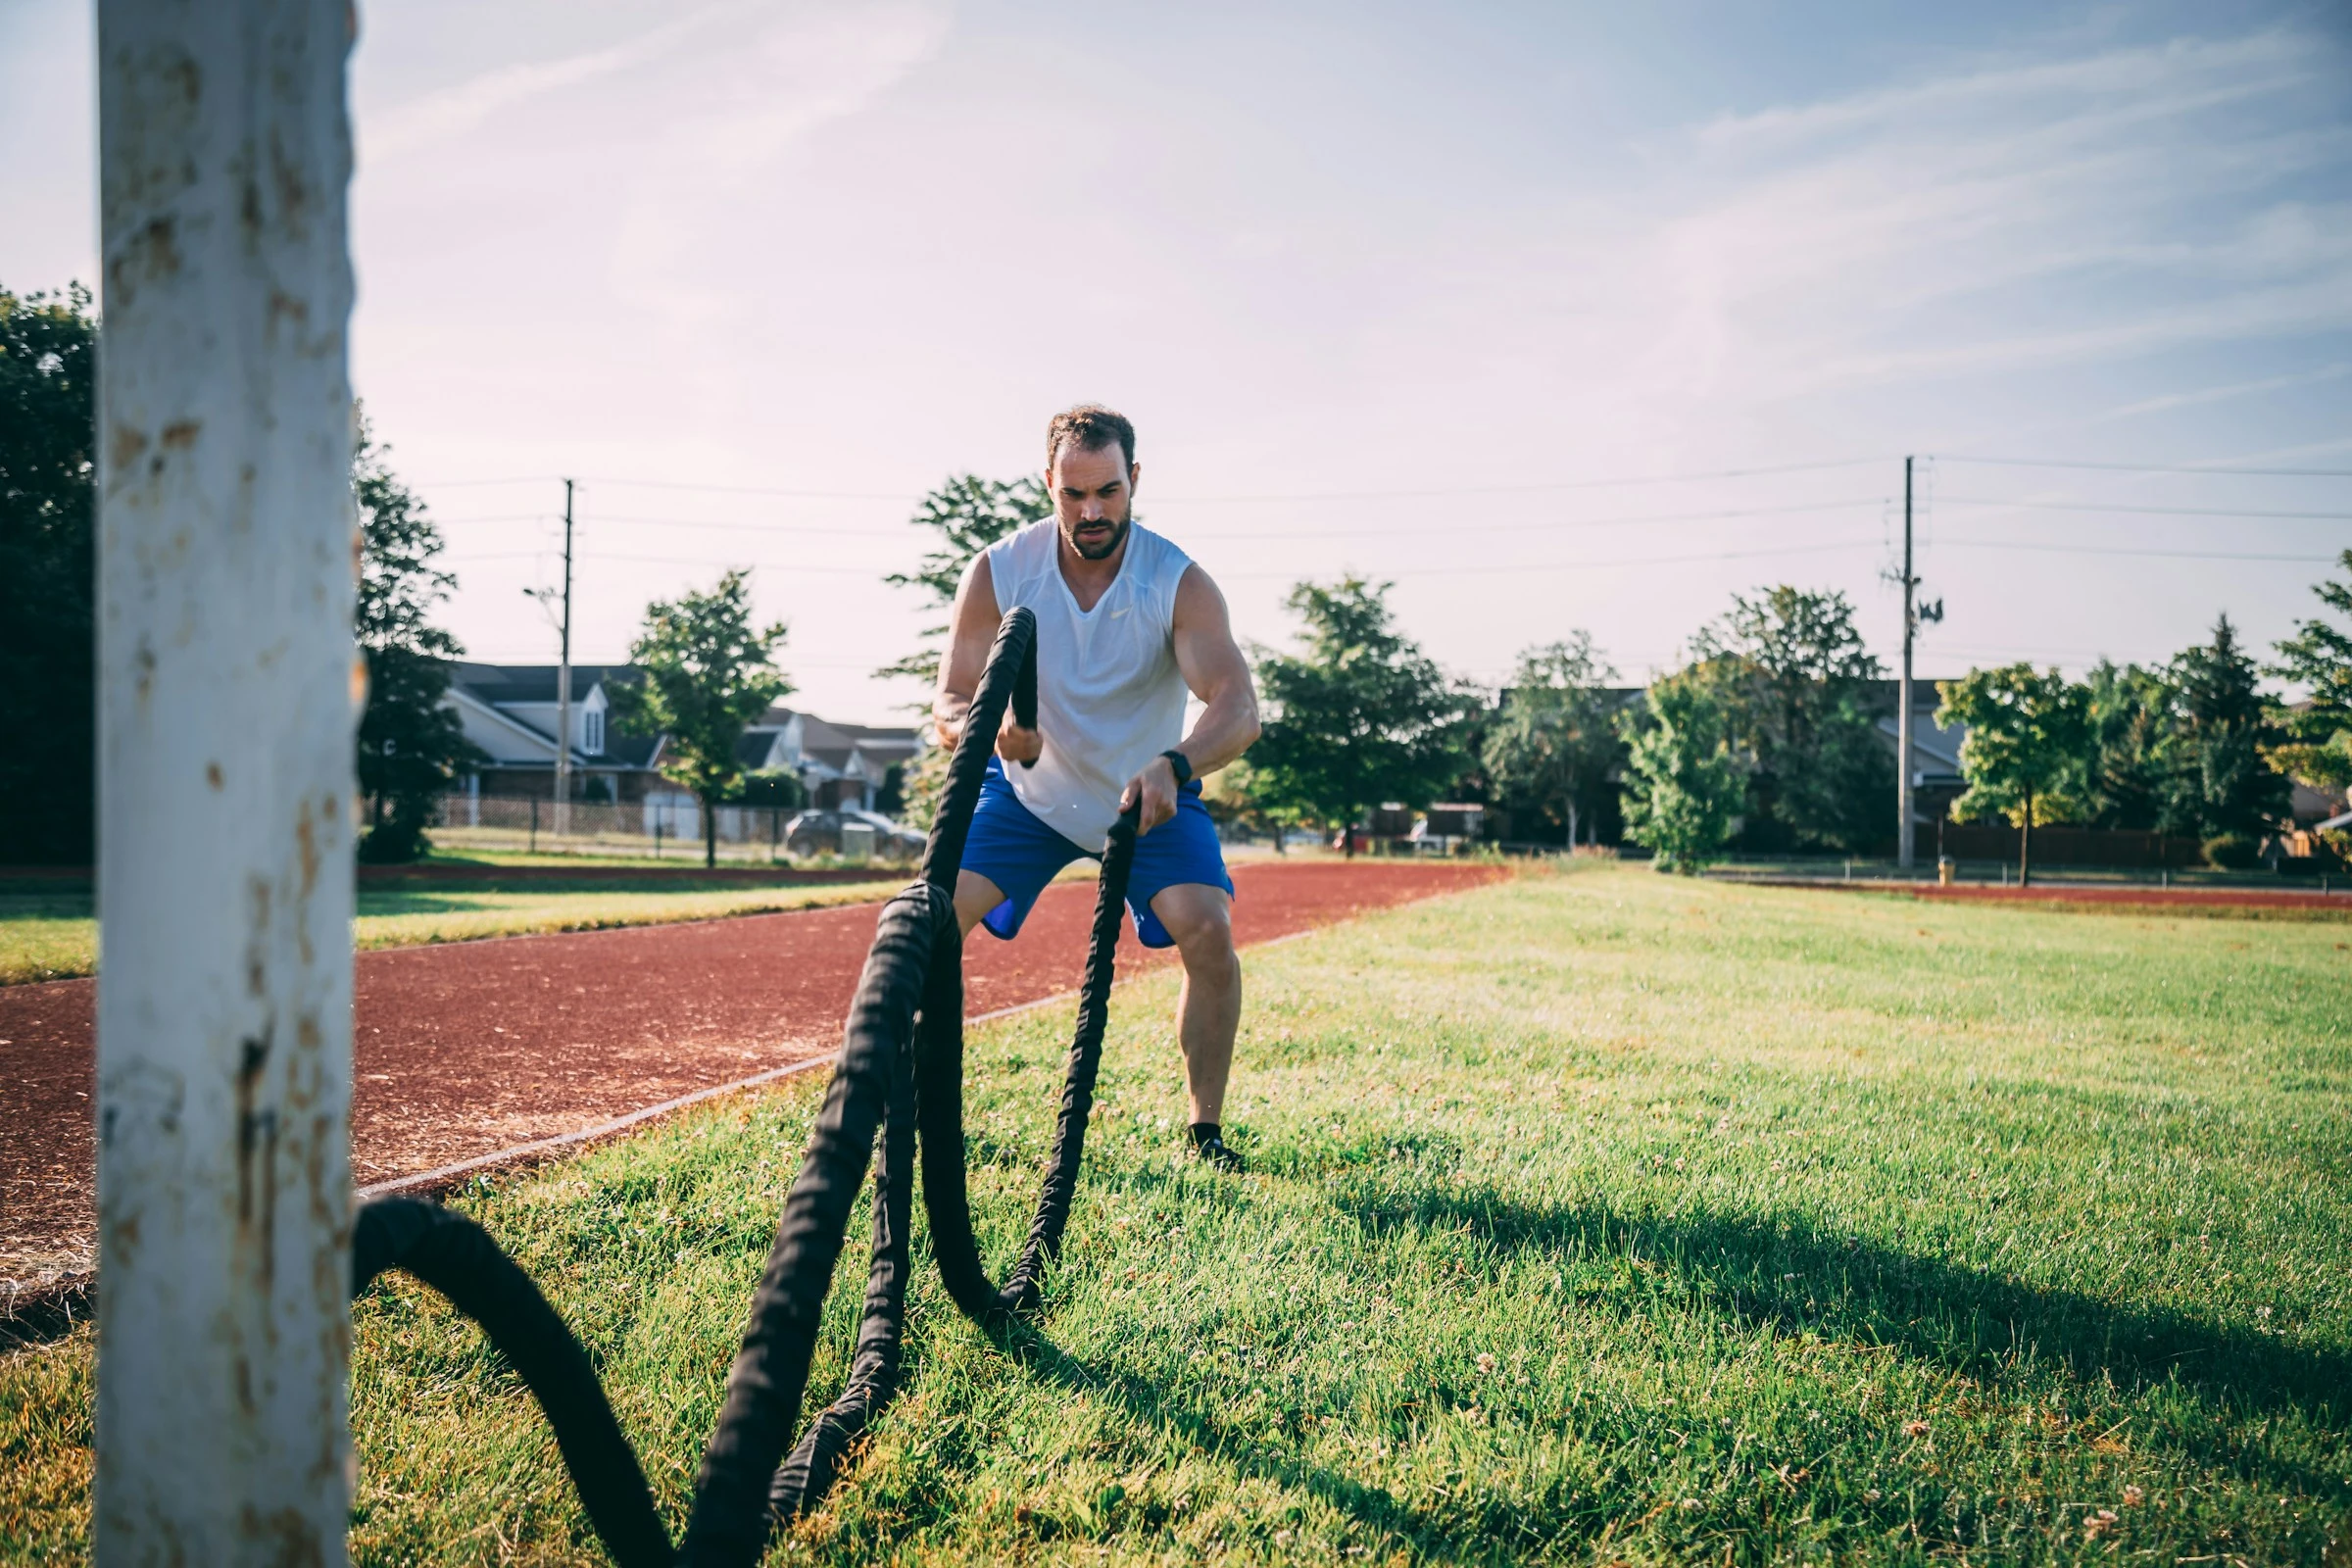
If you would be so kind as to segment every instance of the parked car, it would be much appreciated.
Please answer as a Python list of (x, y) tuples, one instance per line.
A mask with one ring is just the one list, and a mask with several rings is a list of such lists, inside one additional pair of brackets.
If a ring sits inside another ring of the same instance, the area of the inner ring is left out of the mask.
[(892, 864), (909, 864), (919, 858), (926, 842), (925, 836), (871, 810), (852, 808), (804, 810), (787, 821), (783, 830), (784, 848), (790, 856), (843, 855), (846, 826), (852, 841), (861, 836), (860, 828), (871, 833), (871, 858)]

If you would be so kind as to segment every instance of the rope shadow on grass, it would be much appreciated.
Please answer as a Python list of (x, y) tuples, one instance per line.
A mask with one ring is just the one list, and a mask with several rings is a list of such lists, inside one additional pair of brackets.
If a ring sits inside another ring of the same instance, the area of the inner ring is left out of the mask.
[(2263, 1412), (2294, 1411), (2322, 1432), (2343, 1428), (2352, 1355), (2228, 1329), (2163, 1307), (2123, 1307), (2077, 1292), (2044, 1288), (1821, 1230), (1801, 1220), (1703, 1212), (1645, 1219), (1601, 1206), (1572, 1207), (1523, 1203), (1483, 1186), (1400, 1196), (1359, 1179), (1336, 1184), (1334, 1203), (1376, 1235), (1411, 1228), (1470, 1236), (1504, 1253), (1542, 1252), (1571, 1257), (1647, 1256), (1680, 1264), (1690, 1296), (1773, 1328), (1899, 1348), (1918, 1358), (1996, 1381), (2021, 1359), (2059, 1365), (2080, 1382), (2108, 1376), (2130, 1388), (2178, 1384), (2206, 1398)]
[(994, 1337), (1000, 1350), (1044, 1382), (1071, 1392), (1105, 1397), (1138, 1424), (1173, 1434), (1199, 1450), (1222, 1460), (1250, 1478), (1312, 1495), (1365, 1527), (1389, 1537), (1395, 1545), (1448, 1561), (1511, 1560), (1537, 1542), (1494, 1539), (1468, 1542), (1382, 1488), (1367, 1486), (1335, 1471), (1280, 1456), (1148, 1380), (1133, 1374), (1091, 1366), (1066, 1353), (1033, 1325), (1023, 1322)]

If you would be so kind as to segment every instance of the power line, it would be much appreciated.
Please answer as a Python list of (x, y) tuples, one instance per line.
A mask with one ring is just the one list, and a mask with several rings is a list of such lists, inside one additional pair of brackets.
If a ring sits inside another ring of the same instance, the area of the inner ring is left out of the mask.
[[(1883, 496), (1836, 501), (1662, 514), (1644, 514), (1521, 523), (1481, 523), (1481, 533), (1545, 531), (1665, 522), (1704, 521), (1867, 508), (1886, 504)], [(797, 536), (817, 535), (878, 539), (887, 537), (870, 528), (846, 528), (778, 523), (595, 514), (584, 519), (584, 523), (677, 527)], [(1184, 530), (1184, 538), (1227, 540), (1297, 539), (1340, 541), (1365, 535), (1395, 535), (1426, 531), (1435, 525), (1427, 523), (1386, 528), (1351, 528), (1345, 536), (1326, 531), (1270, 531), (1258, 529), (1220, 533)], [(540, 520), (539, 514), (514, 516), (442, 519), (451, 523)]]
[[(1522, 523), (1478, 523), (1475, 530), (1481, 534), (1554, 531), (1649, 523), (1707, 521), (1880, 507), (1887, 502), (1883, 496), (1838, 501), (1665, 514), (1645, 514)], [(1187, 539), (1223, 540), (1304, 539), (1342, 543), (1364, 536), (1398, 536), (1414, 533), (1429, 533), (1451, 524), (1423, 523), (1390, 528), (1350, 527), (1347, 533), (1252, 530), (1233, 533), (1185, 532)]]
[[(580, 518), (583, 527), (610, 524), (640, 526), (687, 527), (729, 531), (867, 538), (883, 538), (875, 527), (833, 527), (783, 522), (751, 522), (590, 514)], [(532, 514), (448, 518), (436, 519), (450, 524), (546, 520), (545, 514)]]
[[(1534, 572), (1559, 570), (1594, 570), (1642, 565), (1700, 563), (1714, 561), (1812, 554), (1878, 546), (1878, 539), (1848, 539), (1816, 544), (1610, 560), (1463, 566), (1414, 567), (1393, 573), (1405, 580), (1422, 577)], [(1227, 573), (1221, 580), (1247, 581), (1298, 577), (1298, 571)]]
[[(1212, 505), (1492, 495), (1709, 481), (1854, 467), (1888, 461), (1883, 458), (1857, 458), (1740, 468), (1493, 486), (1449, 486), (1363, 490), (1195, 496), (1155, 496), (1151, 502), (1165, 505)], [(916, 501), (921, 495), (903, 491), (877, 492), (813, 490), (685, 481), (590, 477), (578, 482), (616, 488), (636, 488), (808, 499)], [(463, 479), (416, 486), (421, 489), (543, 482), (547, 479)]]
[(2129, 547), (2101, 547), (2000, 540), (1961, 540), (1946, 538), (1937, 542), (1944, 547), (1970, 549), (1998, 549), (2028, 552), (2220, 561), (2327, 564), (2336, 560), (2334, 556), (2230, 552), (2208, 552)]
[(879, 492), (834, 491), (729, 485), (685, 481), (643, 480), (614, 478), (590, 478), (580, 482), (617, 488), (658, 489), (769, 496), (800, 499), (867, 500), (912, 501), (920, 498), (903, 491)]
[(2089, 512), (2223, 517), (2248, 519), (2352, 521), (2352, 514), (2337, 512), (2303, 512), (2188, 508), (2132, 504), (2023, 501), (1957, 497), (1940, 497), (1937, 506), (1972, 506), (2066, 512)]
[[(1736, 468), (1491, 486), (1450, 486), (1152, 497), (1156, 505), (1241, 505), (1515, 494), (1715, 481), (1856, 467), (1892, 461), (1882, 456)], [(2251, 466), (2226, 466), (2231, 460), (2217, 460), (2212, 465), (2160, 465), (1966, 455), (1937, 455), (1936, 462), (1988, 466), (2047, 467), (2103, 471), (2293, 477), (2352, 478), (2352, 469)], [(920, 493), (807, 489), (687, 481), (604, 477), (579, 481), (612, 487), (823, 500), (917, 501)], [(429, 490), (556, 482), (556, 475), (419, 481), (416, 488)]]
[(1745, 468), (1619, 478), (1542, 482), (1516, 485), (1275, 493), (1249, 495), (1159, 497), (1159, 503), (1181, 505), (1250, 504), (1309, 501), (1370, 500), (1396, 498), (1434, 498), (1468, 495), (1515, 494), (1576, 489), (1610, 488), (1740, 478), (1853, 467), (1888, 461), (1883, 458), (1860, 458)]
[[(1654, 564), (1675, 564), (1824, 553), (1881, 547), (1885, 540), (1854, 538), (1807, 544), (1586, 561), (1400, 568), (1393, 574), (1403, 579), (1437, 576), (1606, 569)], [(2328, 564), (2338, 559), (2332, 555), (2177, 550), (2141, 547), (2082, 546), (2024, 541), (1942, 538), (1934, 544), (1953, 548), (2147, 558)], [(600, 552), (598, 560), (705, 568), (742, 567), (795, 574), (880, 576), (878, 567), (763, 561)], [(1253, 581), (1298, 578), (1298, 568), (1213, 574), (1221, 581)], [(539, 559), (552, 552), (551, 547), (538, 551), (451, 556), (454, 563)]]
[[(1936, 455), (1935, 462), (2012, 466), (2033, 466), (2116, 471), (2266, 476), (2352, 478), (2352, 469), (2259, 467), (2227, 467), (2195, 465), (2172, 466), (2043, 459)], [(2232, 460), (2215, 460), (2218, 465)]]

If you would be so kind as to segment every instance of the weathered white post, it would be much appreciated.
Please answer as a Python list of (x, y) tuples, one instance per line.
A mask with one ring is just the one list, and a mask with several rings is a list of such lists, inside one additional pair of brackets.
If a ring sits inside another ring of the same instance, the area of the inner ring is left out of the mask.
[(352, 16), (345, 0), (98, 0), (103, 316), (100, 395), (100, 894), (104, 956), (98, 991), (100, 1281), (94, 1554), (100, 1564), (341, 1564), (346, 1527), (353, 741), (359, 682), (353, 643), (354, 556), (345, 198), (351, 160), (344, 93)]

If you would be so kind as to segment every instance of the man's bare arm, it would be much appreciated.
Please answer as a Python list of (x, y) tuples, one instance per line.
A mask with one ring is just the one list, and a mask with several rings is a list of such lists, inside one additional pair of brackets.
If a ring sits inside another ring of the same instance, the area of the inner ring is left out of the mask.
[[(952, 750), (958, 740), (1002, 619), (994, 588), (991, 566), (985, 554), (975, 558), (959, 586), (952, 613), (950, 644), (942, 661), (934, 701), (933, 717), (934, 738), (941, 746)], [(1008, 710), (996, 744), (999, 755), (1010, 761), (1035, 760), (1043, 747), (1038, 731), (1018, 727)]]
[[(1179, 747), (1198, 778), (1235, 761), (1256, 739), (1261, 729), (1253, 680), (1247, 662), (1233, 635), (1227, 606), (1215, 584), (1198, 564), (1192, 564), (1180, 579), (1172, 620), (1172, 641), (1178, 667), (1190, 691), (1204, 705), (1201, 712)], [(1142, 827), (1146, 831), (1173, 816), (1178, 786), (1170, 763), (1164, 758), (1155, 760), (1126, 787), (1121, 806), (1143, 798)]]

